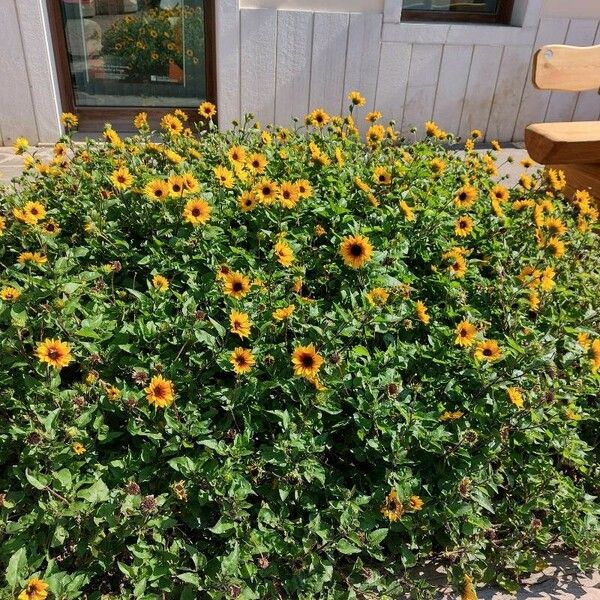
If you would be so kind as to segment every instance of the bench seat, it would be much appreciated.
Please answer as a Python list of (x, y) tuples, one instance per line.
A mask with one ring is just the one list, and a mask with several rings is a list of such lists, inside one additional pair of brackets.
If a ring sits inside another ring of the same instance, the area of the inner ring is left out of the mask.
[(541, 123), (528, 126), (525, 131), (525, 144), (531, 158), (541, 164), (550, 165), (584, 164), (597, 163), (600, 172), (600, 122), (595, 121), (575, 122)]

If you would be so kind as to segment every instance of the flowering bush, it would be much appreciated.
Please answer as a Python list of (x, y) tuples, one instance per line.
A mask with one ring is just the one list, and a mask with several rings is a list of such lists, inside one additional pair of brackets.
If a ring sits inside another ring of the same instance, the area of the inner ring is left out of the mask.
[(409, 590), (422, 597), (428, 592), (409, 570), (431, 556), (448, 567), (449, 579), (471, 596), (475, 585), (495, 580), (511, 590), (522, 574), (539, 569), (549, 546), (577, 553), (582, 567), (597, 565), (600, 557), (598, 422), (600, 351), (598, 212), (586, 191), (565, 198), (561, 172), (523, 174), (518, 186), (508, 189), (497, 179), (496, 151), (475, 152), (475, 131), (461, 154), (448, 149), (452, 138), (428, 122), (426, 139), (407, 145), (371, 112), (364, 143), (353, 120), (363, 98), (354, 94), (349, 115), (335, 118), (315, 109), (297, 129), (261, 128), (250, 119), (222, 133), (213, 124), (214, 107), (206, 102), (200, 109), (209, 126), (192, 133), (181, 110), (162, 119), (162, 144), (150, 133), (143, 113), (136, 118), (137, 135), (123, 140), (108, 126), (102, 140), (75, 145), (67, 134), (55, 147), (55, 160), (45, 165), (18, 140), (27, 170), (1, 195), (1, 299), (0, 560), (6, 572), (6, 597), (51, 598), (391, 598)]

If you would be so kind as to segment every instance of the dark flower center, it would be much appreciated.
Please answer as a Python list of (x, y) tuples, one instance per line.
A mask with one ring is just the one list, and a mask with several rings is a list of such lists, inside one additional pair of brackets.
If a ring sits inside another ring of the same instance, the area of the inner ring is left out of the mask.
[(243, 287), (242, 283), (239, 281), (235, 281), (232, 285), (232, 287), (233, 291), (238, 292), (242, 291)]
[(314, 364), (314, 359), (312, 355), (307, 354), (303, 354), (301, 358), (301, 362), (304, 368), (312, 368)]
[(350, 250), (350, 254), (351, 252), (352, 256), (359, 257), (363, 255), (364, 250), (362, 246), (362, 245), (356, 243), (351, 245)]
[(467, 195), (466, 192), (461, 192), (459, 196), (459, 198), (461, 201), (465, 201), (467, 199)]
[(486, 348), (485, 350), (484, 348), (483, 355), (486, 356), (491, 356), (492, 354), (492, 350), (488, 348)]
[(53, 360), (55, 360), (59, 358), (60, 357), (60, 353), (57, 349), (53, 348), (49, 350), (48, 351), (48, 356)]
[(193, 208), (191, 212), (194, 217), (198, 217), (201, 213), (200, 209), (198, 208)]

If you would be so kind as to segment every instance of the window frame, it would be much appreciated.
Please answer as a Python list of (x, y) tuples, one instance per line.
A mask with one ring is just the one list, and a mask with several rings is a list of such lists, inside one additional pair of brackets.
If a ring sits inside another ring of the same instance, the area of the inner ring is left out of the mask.
[[(76, 104), (69, 61), (66, 34), (64, 27), (61, 5), (61, 0), (46, 0), (46, 4), (54, 58), (56, 67), (57, 83), (62, 112), (75, 112), (79, 118), (78, 131), (96, 133), (102, 130), (105, 122), (110, 122), (117, 131), (129, 132), (134, 130), (132, 120), (136, 114), (142, 111), (147, 113), (151, 128), (157, 128), (161, 117), (168, 112), (172, 112), (177, 108), (181, 108), (188, 113), (190, 122), (200, 122), (200, 117), (194, 108), (173, 106), (158, 107), (140, 106), (80, 106)], [(204, 26), (205, 30), (205, 60), (206, 100), (217, 103), (216, 50), (216, 28), (215, 5), (219, 0), (205, 0)]]
[(465, 23), (506, 25), (510, 25), (515, 0), (499, 0), (499, 7), (495, 13), (490, 13), (459, 11), (427, 10), (409, 10), (405, 8), (402, 9), (401, 18), (401, 22), (425, 22), (448, 23)]

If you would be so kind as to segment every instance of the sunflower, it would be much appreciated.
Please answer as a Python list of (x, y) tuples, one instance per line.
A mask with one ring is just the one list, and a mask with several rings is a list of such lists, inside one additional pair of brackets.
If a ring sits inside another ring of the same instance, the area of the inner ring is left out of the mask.
[(299, 200), (300, 196), (297, 188), (297, 184), (290, 182), (281, 182), (280, 189), (280, 193), (279, 198), (282, 205), (286, 208), (290, 209), (295, 207)]
[(181, 198), (184, 193), (186, 188), (185, 183), (183, 177), (176, 175), (171, 175), (168, 180), (169, 192), (170, 197), (176, 199)]
[(391, 182), (391, 174), (387, 168), (383, 166), (378, 166), (380, 167), (376, 167), (373, 173), (372, 179), (375, 183), (385, 185), (389, 185)]
[(378, 111), (370, 111), (365, 117), (365, 121), (370, 123), (374, 123), (378, 120), (382, 118), (382, 113)]
[(211, 102), (205, 101), (199, 106), (198, 111), (199, 114), (206, 119), (211, 119), (216, 116), (217, 110), (215, 105)]
[(4, 217), (0, 216), (0, 235), (2, 235), (6, 228), (6, 220)]
[(233, 310), (230, 315), (230, 324), (231, 326), (230, 331), (238, 336), (242, 339), (250, 335), (251, 327), (251, 322), (248, 314)]
[(359, 91), (351, 91), (348, 95), (348, 99), (354, 107), (355, 106), (361, 107), (366, 104), (366, 100)]
[(114, 187), (121, 190), (126, 190), (132, 185), (133, 179), (132, 175), (126, 167), (120, 167), (112, 173), (111, 177), (111, 181)]
[(425, 132), (427, 137), (435, 137), (437, 138), (441, 132), (441, 130), (437, 124), (435, 122), (431, 121), (427, 121), (425, 124)]
[(24, 137), (17, 137), (13, 146), (16, 155), (21, 155), (28, 150), (29, 146), (29, 141)]
[(395, 489), (393, 487), (386, 497), (383, 505), (381, 509), (381, 514), (386, 518), (391, 522), (399, 521), (404, 512), (402, 504)]
[(591, 364), (592, 362), (592, 369), (594, 373), (600, 369), (600, 339), (595, 339), (591, 344), (590, 350), (592, 357)]
[(250, 287), (249, 279), (245, 276), (237, 272), (231, 272), (224, 276), (224, 293), (236, 299), (241, 299), (248, 294)]
[(30, 262), (37, 265), (44, 265), (47, 261), (47, 257), (38, 252), (31, 252), (27, 251), (21, 253), (17, 258), (17, 262), (20, 264), (25, 264)]
[(532, 177), (525, 173), (524, 173), (520, 175), (519, 181), (519, 185), (525, 189), (525, 190), (529, 190), (531, 189), (533, 185), (533, 181)]
[(84, 445), (79, 442), (77, 442), (72, 445), (72, 449), (75, 454), (78, 455), (82, 455), (87, 451)]
[(561, 236), (568, 230), (564, 224), (560, 219), (554, 218), (547, 218), (543, 223), (543, 227), (553, 236)]
[(78, 118), (76, 115), (70, 112), (62, 112), (60, 119), (62, 124), (66, 127), (77, 127), (78, 123), (79, 123)]
[(524, 404), (524, 399), (522, 393), (518, 388), (514, 387), (507, 387), (507, 394), (510, 401), (519, 409), (523, 408)]
[(279, 193), (279, 189), (277, 185), (273, 182), (269, 180), (263, 179), (255, 185), (254, 190), (253, 190), (258, 200), (262, 203), (266, 205), (270, 205), (274, 203)]
[(556, 273), (552, 267), (548, 266), (544, 270), (541, 275), (540, 286), (542, 290), (547, 292), (552, 290), (556, 284), (554, 280)]
[(461, 600), (478, 600), (476, 589), (474, 585), (473, 580), (468, 574), (464, 574), (463, 581), (463, 590), (461, 596)]
[(560, 191), (564, 189), (566, 185), (566, 180), (564, 171), (560, 170), (552, 169), (547, 169), (545, 173), (547, 177), (548, 182), (554, 191)]
[(213, 171), (216, 178), (220, 185), (230, 190), (233, 186), (234, 180), (234, 175), (231, 170), (226, 167), (221, 165), (214, 167)]
[(242, 212), (249, 212), (253, 210), (258, 205), (258, 201), (254, 192), (248, 191), (244, 191), (238, 200), (238, 206)]
[(590, 349), (591, 345), (589, 334), (585, 332), (580, 332), (577, 337), (578, 343), (580, 347), (586, 351)]
[(435, 158), (430, 161), (430, 167), (434, 178), (438, 178), (442, 175), (446, 168), (446, 162), (438, 158)]
[(294, 349), (292, 356), (292, 363), (294, 367), (294, 374), (299, 377), (312, 378), (316, 377), (324, 361), (323, 357), (318, 354), (313, 344), (306, 346), (300, 346)]
[(145, 196), (151, 200), (155, 200), (162, 201), (166, 200), (169, 195), (170, 191), (169, 184), (165, 181), (156, 179), (147, 183), (144, 189)]
[(200, 185), (195, 177), (191, 173), (187, 172), (182, 174), (181, 178), (182, 177), (185, 190), (185, 195), (192, 194), (196, 193), (200, 189)]
[(18, 596), (17, 600), (44, 600), (47, 598), (48, 594), (47, 590), (49, 586), (48, 584), (41, 580), (36, 578), (30, 578), (25, 588)]
[(478, 195), (477, 189), (469, 185), (467, 185), (460, 188), (456, 193), (454, 199), (454, 204), (459, 208), (463, 208), (468, 209), (476, 202)]
[(28, 201), (21, 209), (17, 208), (13, 208), (13, 215), (19, 220), (30, 225), (35, 225), (46, 216), (46, 210), (42, 204), (38, 202)]
[(374, 306), (381, 306), (385, 305), (389, 298), (389, 293), (385, 289), (380, 287), (376, 287), (367, 293), (367, 299), (370, 304)]
[(415, 306), (415, 310), (418, 320), (427, 325), (430, 322), (431, 318), (427, 312), (427, 308), (425, 304), (421, 301), (416, 301)]
[(38, 343), (36, 350), (36, 356), (40, 361), (48, 364), (56, 369), (60, 369), (67, 366), (72, 361), (71, 350), (69, 344), (59, 340), (46, 338), (43, 342)]
[(409, 509), (415, 511), (419, 511), (423, 509), (424, 503), (422, 499), (418, 496), (414, 495), (410, 497), (408, 501)]
[(477, 327), (468, 321), (464, 320), (459, 323), (455, 329), (456, 336), (455, 339), (455, 344), (463, 347), (467, 347), (471, 345), (474, 341), (475, 337), (477, 333)]
[(370, 242), (366, 236), (358, 235), (353, 236), (349, 236), (343, 239), (339, 251), (345, 264), (350, 267), (356, 269), (360, 268), (372, 258), (373, 248)]
[(561, 258), (565, 253), (565, 243), (557, 237), (554, 236), (547, 240), (546, 247), (549, 250), (553, 257), (557, 258)]
[(298, 192), (300, 198), (309, 198), (312, 194), (312, 187), (309, 181), (305, 179), (302, 179), (298, 181), (297, 180), (296, 184)]
[(319, 128), (322, 128), (328, 124), (330, 120), (330, 115), (321, 108), (317, 108), (311, 112), (309, 116), (310, 118), (310, 124), (311, 124)]
[(489, 362), (500, 359), (502, 355), (501, 349), (498, 344), (495, 340), (486, 340), (479, 343), (475, 352), (475, 359), (483, 361), (489, 361)]
[(258, 174), (262, 174), (266, 168), (267, 163), (267, 159), (263, 154), (257, 153), (253, 153), (248, 157), (247, 161), (247, 165), (253, 172)]
[(372, 125), (368, 130), (366, 135), (366, 139), (369, 146), (374, 147), (378, 145), (384, 139), (385, 135), (385, 128), (380, 125)]
[(274, 249), (274, 253), (278, 261), (281, 265), (285, 267), (289, 267), (294, 262), (295, 258), (292, 248), (283, 241), (280, 241), (275, 244)]
[(133, 124), (136, 129), (144, 129), (148, 127), (148, 116), (146, 112), (140, 112), (135, 116), (133, 120)]
[(228, 154), (229, 159), (232, 163), (243, 164), (246, 159), (246, 152), (244, 148), (236, 145), (229, 149)]
[(492, 201), (503, 202), (507, 201), (509, 197), (509, 192), (507, 188), (499, 184), (497, 184), (491, 188), (490, 192), (490, 196)]
[(291, 304), (286, 307), (277, 309), (272, 313), (273, 319), (277, 321), (282, 321), (287, 319), (291, 317), (291, 316), (295, 310), (295, 305)]
[(439, 420), (443, 422), (449, 421), (453, 421), (458, 420), (464, 416), (464, 413), (461, 411), (445, 411), (440, 415)]
[(402, 200), (400, 201), (399, 202), (399, 206), (403, 213), (406, 220), (409, 221), (414, 221), (415, 219), (415, 215), (413, 209), (409, 206), (407, 202), (403, 200)]
[(16, 302), (21, 295), (21, 291), (16, 288), (9, 286), (0, 289), (0, 299), (6, 302)]
[(449, 266), (448, 269), (451, 275), (456, 278), (461, 278), (465, 276), (467, 268), (467, 264), (465, 258), (462, 256), (456, 256)]
[(185, 221), (191, 224), (195, 227), (206, 224), (210, 218), (211, 208), (207, 201), (201, 199), (190, 199), (186, 203), (182, 213)]
[(473, 230), (473, 220), (469, 215), (464, 215), (459, 217), (455, 223), (454, 231), (457, 236), (461, 237), (465, 237), (469, 235)]
[(144, 389), (148, 403), (158, 408), (164, 408), (171, 405), (174, 401), (175, 395), (173, 383), (159, 375), (152, 378), (148, 386)]
[(238, 374), (245, 374), (251, 371), (256, 362), (252, 352), (249, 350), (241, 347), (237, 347), (231, 352), (230, 359), (230, 363), (232, 364), (234, 371)]
[(152, 283), (155, 289), (156, 289), (160, 292), (166, 292), (169, 288), (169, 280), (165, 277), (161, 275), (155, 275), (152, 280)]

